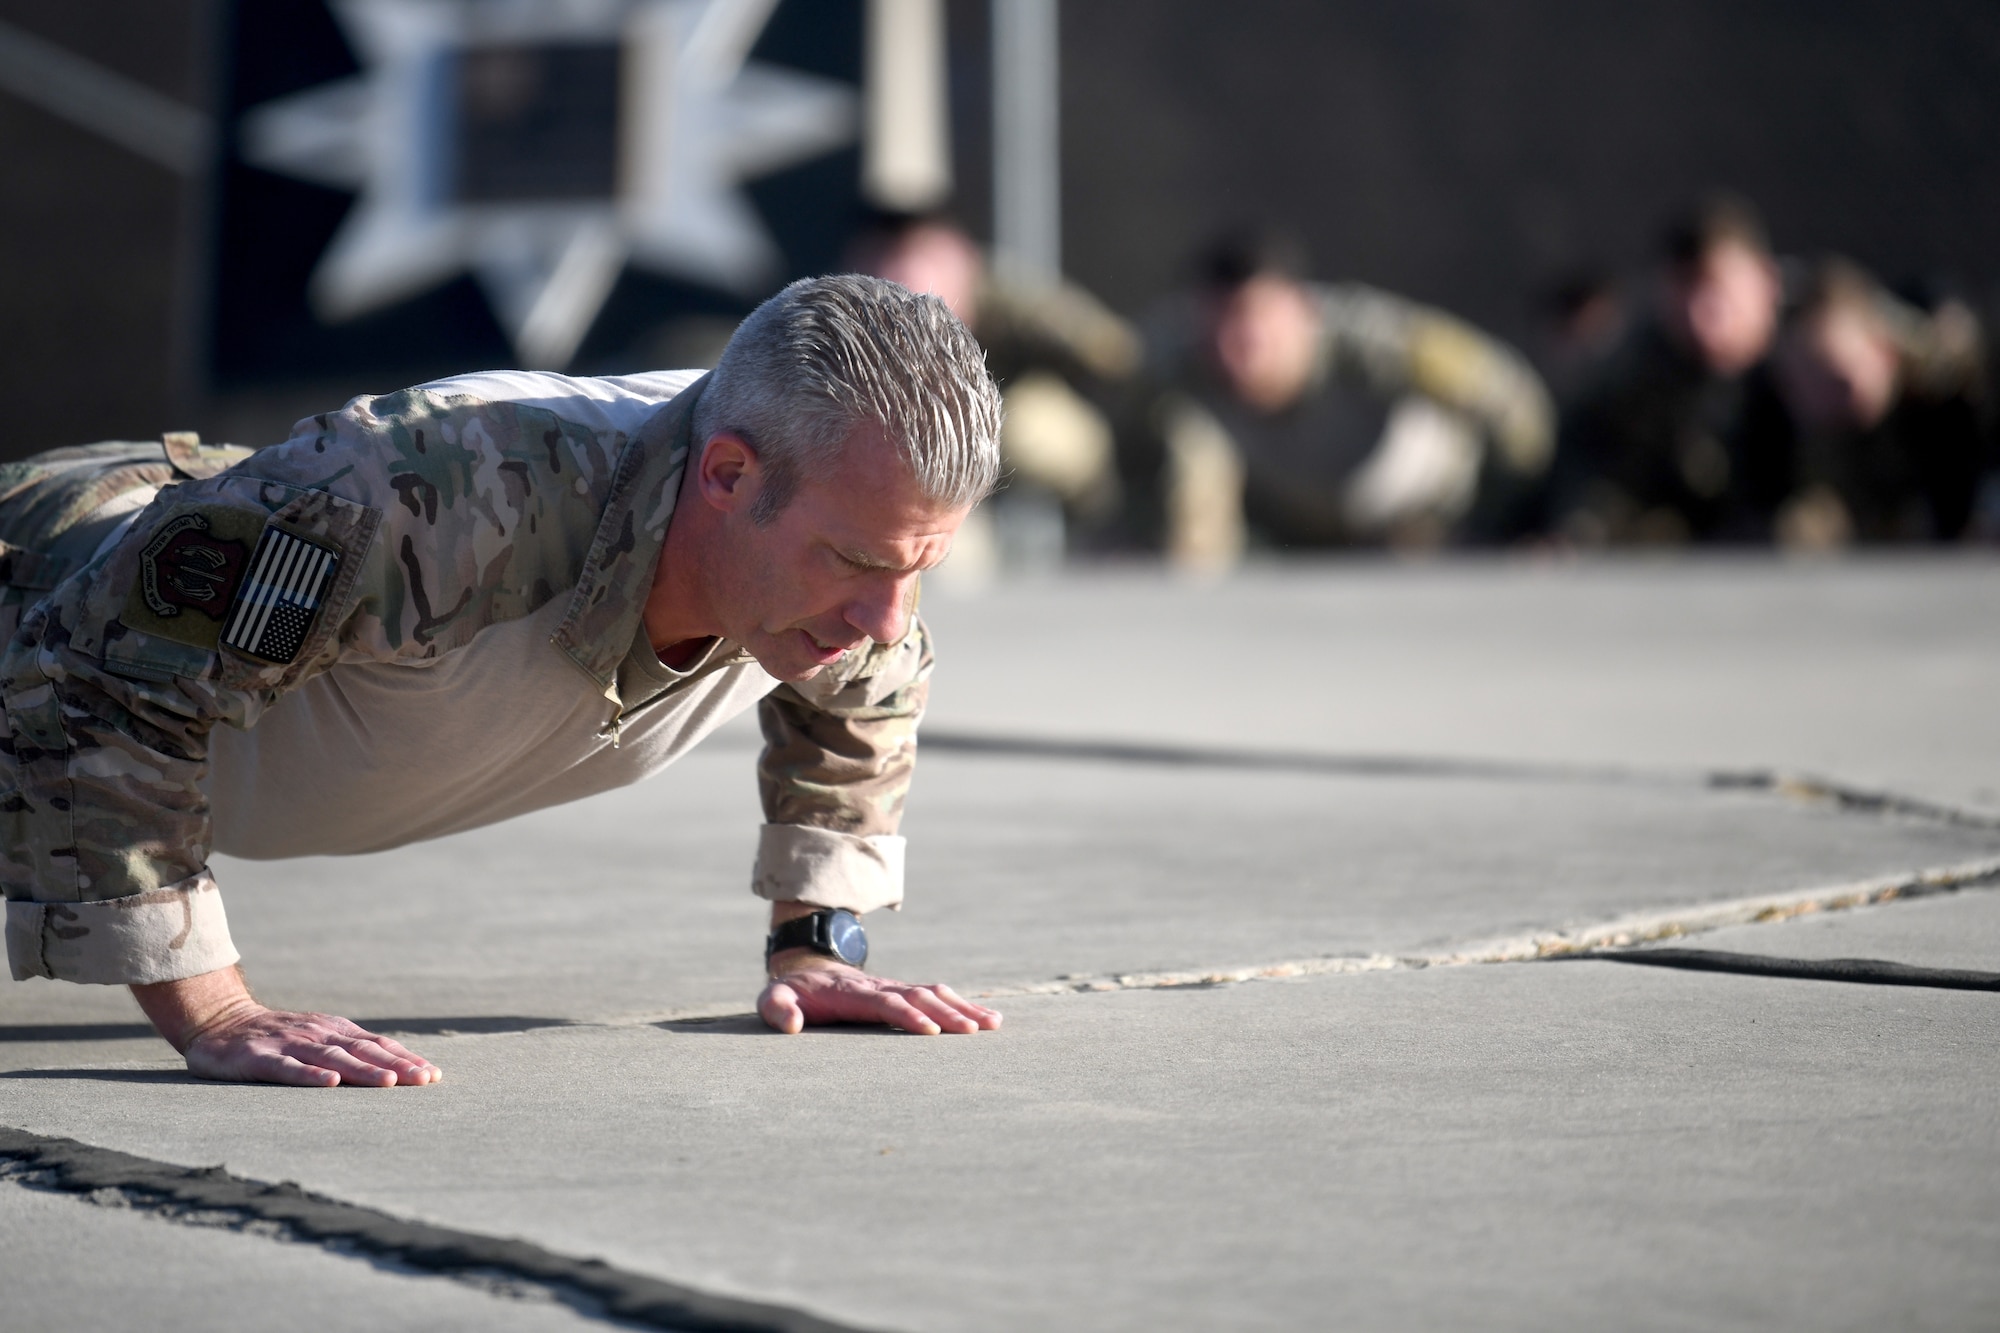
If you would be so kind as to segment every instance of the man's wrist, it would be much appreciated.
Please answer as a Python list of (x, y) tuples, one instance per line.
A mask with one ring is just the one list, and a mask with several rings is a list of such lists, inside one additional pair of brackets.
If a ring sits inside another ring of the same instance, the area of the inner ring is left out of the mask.
[(791, 919), (775, 923), (765, 942), (766, 960), (778, 954), (802, 949), (858, 968), (865, 967), (869, 953), (866, 932), (857, 913), (846, 907), (808, 906), (806, 911), (791, 913)]
[(263, 1008), (253, 997), (238, 966), (232, 966), (174, 981), (132, 985), (130, 989), (140, 1007), (163, 1039), (182, 1053), (203, 1036), (239, 1016)]
[[(824, 958), (810, 949), (792, 948), (768, 955), (766, 960), (767, 976), (775, 978), (801, 969), (796, 965), (801, 958)], [(771, 904), (770, 925), (773, 930), (787, 922), (808, 916), (821, 909), (815, 905), (794, 901), (778, 901)]]
[(779, 901), (771, 903), (770, 923), (773, 928), (792, 920), (807, 916), (824, 909), (816, 905), (795, 901)]
[(856, 973), (861, 970), (838, 959), (807, 948), (790, 948), (771, 955), (767, 960), (767, 975), (773, 980), (813, 971)]

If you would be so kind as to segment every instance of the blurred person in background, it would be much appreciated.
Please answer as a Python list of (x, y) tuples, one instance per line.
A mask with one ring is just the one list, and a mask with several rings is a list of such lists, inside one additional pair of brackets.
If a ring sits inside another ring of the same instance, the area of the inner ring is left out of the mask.
[(1537, 305), (1542, 327), (1541, 369), (1559, 404), (1573, 401), (1610, 352), (1628, 335), (1631, 320), (1625, 291), (1616, 276), (1595, 266), (1573, 270), (1544, 288)]
[(1556, 533), (1582, 545), (1629, 543), (1667, 544), (1732, 535), (1731, 522), (1740, 511), (1736, 495), (1744, 416), (1778, 327), (1783, 284), (1762, 221), (1751, 204), (1730, 194), (1705, 197), (1670, 223), (1663, 234), (1652, 310), (1635, 324), (1565, 405), (1550, 500)]
[[(1112, 421), (1141, 361), (1136, 330), (1086, 291), (1063, 280), (1032, 280), (996, 271), (979, 244), (947, 214), (882, 212), (873, 215), (850, 245), (848, 260), (856, 270), (940, 297), (974, 333), (1003, 392), (1005, 415), (1001, 441), (1005, 487), (960, 535), (954, 569), (982, 559), (1042, 567), (1059, 561), (1066, 551), (1104, 541), (1120, 507)], [(992, 553), (981, 557), (980, 542), (992, 543)], [(990, 511), (993, 531), (981, 531)]]
[(1370, 544), (1428, 548), (1477, 530), (1481, 498), (1539, 474), (1552, 447), (1552, 407), (1543, 382), (1518, 352), (1451, 315), (1361, 284), (1308, 282), (1303, 246), (1281, 231), (1244, 228), (1222, 236), (1201, 256), (1198, 287), (1169, 304), (1149, 327), (1149, 372), (1156, 389), (1142, 429), (1148, 443), (1128, 454), (1151, 481), (1134, 489), (1152, 494), (1162, 545), (1175, 562), (1198, 567), (1227, 565), (1252, 541), (1286, 548)]
[(1829, 549), (1855, 542), (1954, 541), (1967, 531), (1986, 458), (1984, 341), (1976, 316), (1964, 303), (1946, 298), (1927, 310), (1896, 298), (1857, 265), (1831, 258), (1812, 271), (1777, 340), (1767, 389), (1752, 402), (1745, 432), (1743, 496), (1754, 517), (1780, 544), (1793, 549)]

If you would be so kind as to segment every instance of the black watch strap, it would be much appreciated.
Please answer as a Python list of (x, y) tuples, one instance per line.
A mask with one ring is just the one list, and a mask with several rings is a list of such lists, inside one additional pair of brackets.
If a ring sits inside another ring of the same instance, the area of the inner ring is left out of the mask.
[(859, 967), (865, 963), (868, 951), (865, 932), (854, 914), (843, 909), (820, 909), (809, 914), (783, 923), (772, 930), (767, 939), (765, 957), (767, 961), (778, 952), (795, 948), (805, 948)]

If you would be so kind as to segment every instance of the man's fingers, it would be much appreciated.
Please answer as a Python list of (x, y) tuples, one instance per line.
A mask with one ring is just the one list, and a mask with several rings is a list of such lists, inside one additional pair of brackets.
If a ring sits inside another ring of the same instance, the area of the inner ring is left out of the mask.
[(363, 1087), (418, 1086), (439, 1081), (441, 1074), (436, 1067), (389, 1038), (378, 1036), (345, 1019), (332, 1015), (268, 1010), (258, 1006), (195, 1037), (184, 1049), (189, 1070), (199, 1076), (221, 1080), (269, 1082), (302, 1086), (332, 1086), (344, 1083)]
[(998, 1011), (966, 1000), (958, 995), (948, 985), (936, 984), (929, 988), (932, 992), (972, 1020), (981, 1028), (988, 1030), (998, 1030), (1004, 1018)]
[(407, 1061), (421, 1066), (432, 1067), (429, 1061), (413, 1052), (394, 1039), (369, 1031), (351, 1023), (344, 1023), (344, 1036), (354, 1042), (366, 1041), (378, 1046), (397, 1059)]
[(759, 1000), (759, 1013), (768, 1026), (787, 1035), (798, 1034), (804, 1026), (805, 1016), (796, 991), (784, 982), (772, 981), (765, 989)]
[(244, 1052), (229, 1060), (202, 1059), (192, 1050), (187, 1061), (189, 1071), (200, 1077), (219, 1080), (265, 1082), (304, 1087), (333, 1087), (342, 1081), (340, 1075), (333, 1070), (305, 1063), (288, 1055)]
[(433, 1063), (418, 1055), (391, 1038), (377, 1036), (371, 1033), (368, 1038), (397, 1058), (408, 1061), (428, 1071), (428, 1081), (434, 1083), (441, 1079), (442, 1071)]
[(288, 1055), (279, 1055), (272, 1057), (263, 1057), (256, 1062), (256, 1071), (248, 1076), (256, 1081), (266, 1081), (299, 1086), (333, 1087), (343, 1081), (337, 1071), (319, 1065), (306, 1063)]
[(435, 1082), (433, 1066), (404, 1050), (394, 1042), (381, 1038), (354, 1038), (341, 1043), (351, 1053), (362, 1060), (393, 1072), (399, 1085), (419, 1085)]
[(930, 988), (922, 987), (910, 987), (902, 993), (902, 998), (934, 1021), (942, 1032), (966, 1034), (978, 1031), (980, 1026), (977, 1020), (965, 1014)]
[(302, 1043), (291, 1048), (305, 1063), (335, 1072), (344, 1083), (367, 1087), (393, 1086), (398, 1081), (395, 1070), (364, 1060), (343, 1046), (323, 1043), (317, 1044)]
[(939, 1035), (943, 1029), (939, 1024), (901, 995), (886, 992), (878, 994), (878, 1008), (881, 1013), (881, 1021), (920, 1035)]

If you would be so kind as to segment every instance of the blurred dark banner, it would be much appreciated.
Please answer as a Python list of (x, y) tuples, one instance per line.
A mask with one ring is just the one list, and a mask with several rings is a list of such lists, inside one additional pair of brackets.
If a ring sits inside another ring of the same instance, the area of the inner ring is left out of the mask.
[(227, 11), (206, 372), (218, 392), (305, 379), (406, 380), (478, 366), (646, 361), (704, 318), (726, 326), (781, 282), (833, 266), (858, 213), (856, 119), (862, 36), (860, 0), (810, 0), (694, 11), (685, 6), (487, 6), (498, 17), (476, 25), (479, 8), (431, 0), (382, 0), (342, 6), (240, 0)]
[[(160, 97), (211, 129), (220, 161), (149, 158), (17, 91), (0, 85), (0, 290), (7, 453), (179, 426), (264, 442), (300, 411), (449, 371), (536, 360), (604, 371), (690, 358), (756, 296), (789, 277), (834, 265), (858, 204), (853, 125), (833, 144), (835, 90), (856, 97), (864, 6), (859, 0), (785, 0), (759, 22), (745, 50), (660, 23), (637, 66), (632, 37), (541, 15), (762, 9), (677, 3), (490, 6), (526, 19), (468, 42), (418, 23), (466, 8), (460, 0), (240, 0), (0, 0), (0, 22)], [(1189, 254), (1215, 226), (1247, 217), (1287, 220), (1304, 232), (1321, 275), (1365, 280), (1451, 309), (1528, 347), (1536, 341), (1534, 293), (1571, 268), (1640, 269), (1664, 213), (1707, 185), (1732, 186), (1760, 204), (1784, 253), (1846, 252), (1894, 282), (1948, 283), (1990, 315), (2000, 288), (2000, 15), (1992, 0), (1634, 0), (1611, 6), (1576, 0), (1246, 0), (1071, 1), (1061, 7), (1064, 268), (1129, 315), (1184, 278)], [(987, 0), (950, 0), (952, 137), (960, 208), (976, 232), (989, 226), (982, 143)], [(735, 169), (709, 162), (707, 184), (660, 178), (650, 202), (606, 199), (647, 135), (672, 137), (680, 95), (733, 131)], [(699, 68), (753, 71), (727, 100), (681, 80), (647, 108), (638, 95), (683, 56)], [(371, 52), (354, 14), (411, 23)]]

